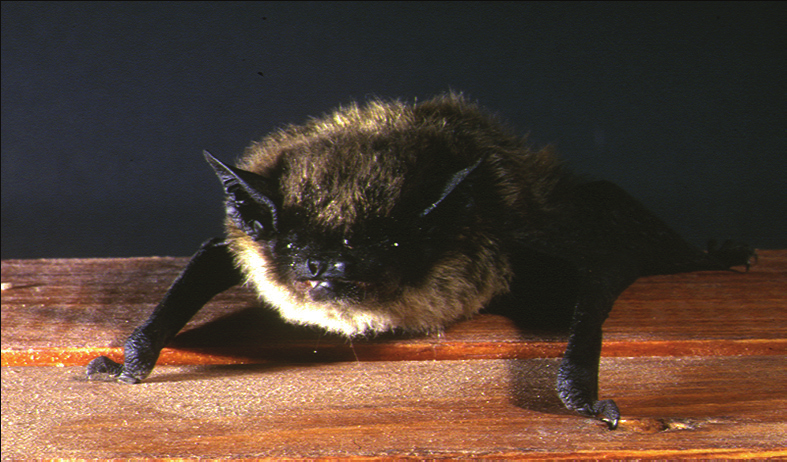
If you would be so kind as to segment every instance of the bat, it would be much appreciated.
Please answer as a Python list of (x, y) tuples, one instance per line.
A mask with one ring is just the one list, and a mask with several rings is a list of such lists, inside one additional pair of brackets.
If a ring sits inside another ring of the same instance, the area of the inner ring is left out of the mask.
[(250, 145), (234, 167), (203, 153), (224, 187), (226, 238), (209, 240), (201, 246), (149, 317), (125, 342), (123, 365), (101, 356), (87, 365), (88, 378), (107, 373), (128, 384), (144, 380), (151, 372), (162, 349), (211, 297), (239, 283), (249, 284), (263, 301), (289, 323), (312, 326), (351, 337), (387, 332), (434, 333), (505, 300), (523, 330), (530, 321), (555, 315), (569, 327), (568, 343), (559, 368), (556, 391), (567, 408), (602, 421), (614, 430), (621, 416), (614, 400), (598, 398), (598, 376), (603, 324), (619, 294), (640, 276), (706, 270), (726, 270), (755, 261), (753, 248), (730, 240), (702, 251), (688, 243), (623, 190), (606, 181), (586, 181), (569, 171), (550, 148), (535, 149), (495, 116), (460, 94), (448, 93), (419, 103), (373, 100), (364, 105), (352, 104), (300, 125), (287, 126)]

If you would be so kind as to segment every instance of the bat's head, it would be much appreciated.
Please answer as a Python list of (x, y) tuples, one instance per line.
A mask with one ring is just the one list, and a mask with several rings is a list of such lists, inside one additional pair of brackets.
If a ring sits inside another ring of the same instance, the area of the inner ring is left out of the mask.
[(302, 126), (288, 127), (250, 146), (237, 168), (225, 165), (206, 152), (207, 159), (225, 186), (229, 244), (243, 273), (264, 301), (272, 305), (290, 322), (313, 325), (350, 336), (398, 329), (418, 331), (437, 331), (448, 323), (475, 313), (495, 295), (506, 290), (510, 274), (508, 261), (501, 248), (500, 230), (505, 228), (505, 183), (494, 178), (491, 155), (482, 148), (489, 134), (487, 118), (455, 96), (418, 105), (374, 102), (363, 108), (354, 105)]

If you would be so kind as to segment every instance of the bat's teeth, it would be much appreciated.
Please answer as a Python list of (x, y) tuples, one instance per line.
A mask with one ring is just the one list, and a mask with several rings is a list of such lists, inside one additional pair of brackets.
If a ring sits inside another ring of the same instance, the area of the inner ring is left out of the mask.
[(294, 286), (297, 290), (305, 292), (310, 292), (320, 287), (321, 284), (325, 284), (325, 281), (315, 280), (300, 280), (295, 283)]

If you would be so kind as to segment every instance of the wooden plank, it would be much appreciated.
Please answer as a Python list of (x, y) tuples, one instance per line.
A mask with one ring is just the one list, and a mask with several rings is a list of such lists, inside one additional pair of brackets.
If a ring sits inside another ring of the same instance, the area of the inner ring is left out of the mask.
[(84, 380), (84, 363), (97, 354), (119, 355), (122, 341), (149, 313), (186, 260), (174, 258), (3, 261), (2, 279), (2, 447), (3, 459), (33, 458), (314, 457), (666, 458), (787, 457), (787, 347), (787, 251), (762, 251), (760, 262), (750, 273), (714, 272), (643, 278), (623, 294), (607, 324), (600, 385), (603, 397), (616, 398), (624, 417), (619, 430), (611, 433), (599, 422), (575, 416), (563, 408), (554, 391), (556, 370), (565, 340), (563, 333), (531, 331), (519, 333), (505, 317), (485, 314), (457, 324), (442, 335), (408, 338), (389, 336), (351, 342), (279, 323), (275, 314), (259, 307), (250, 292), (237, 288), (219, 296), (192, 321), (163, 356), (164, 362), (182, 366), (159, 366), (147, 382), (134, 386)]
[(650, 458), (787, 457), (784, 440), (787, 433), (787, 359), (774, 355), (719, 358), (707, 357), (665, 358), (611, 358), (602, 360), (601, 387), (605, 396), (616, 398), (624, 417), (619, 429), (612, 432), (599, 422), (575, 416), (564, 409), (553, 391), (558, 359), (443, 361), (413, 361), (160, 367), (147, 383), (132, 386), (82, 379), (83, 368), (29, 367), (2, 368), (2, 453), (4, 459), (25, 458), (354, 457), (505, 458)]
[[(148, 315), (187, 260), (183, 258), (150, 257), (126, 259), (13, 260), (2, 261), (2, 280), (7, 286), (2, 293), (2, 365), (82, 365), (100, 353), (120, 359), (122, 342)], [(787, 251), (761, 251), (760, 262), (749, 273), (709, 272), (642, 278), (623, 293), (605, 326), (604, 356), (756, 355), (787, 354)], [(419, 337), (383, 336), (369, 340), (349, 341), (307, 329), (284, 325), (273, 312), (260, 307), (252, 293), (240, 287), (219, 295), (195, 317), (162, 355), (160, 364), (226, 364), (263, 362), (272, 358), (291, 361), (380, 360), (485, 358), (490, 359), (559, 357), (565, 345), (565, 334), (552, 332), (518, 332), (507, 318), (487, 313), (454, 325), (445, 334)]]

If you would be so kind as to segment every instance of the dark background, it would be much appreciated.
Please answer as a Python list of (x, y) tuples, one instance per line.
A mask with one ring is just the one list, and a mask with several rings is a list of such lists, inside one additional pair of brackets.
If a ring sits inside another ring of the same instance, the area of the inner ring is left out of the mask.
[(784, 3), (501, 3), (290, 3), (2, 2), (2, 258), (190, 255), (204, 239), (221, 234), (221, 187), (201, 155), (203, 148), (225, 160), (233, 160), (249, 142), (284, 124), (322, 114), (338, 104), (373, 96), (423, 99), (449, 89), (460, 90), (502, 115), (538, 144), (554, 143), (576, 171), (617, 182), (693, 242), (703, 246), (707, 237), (742, 239), (760, 248), (787, 248), (787, 8)]

